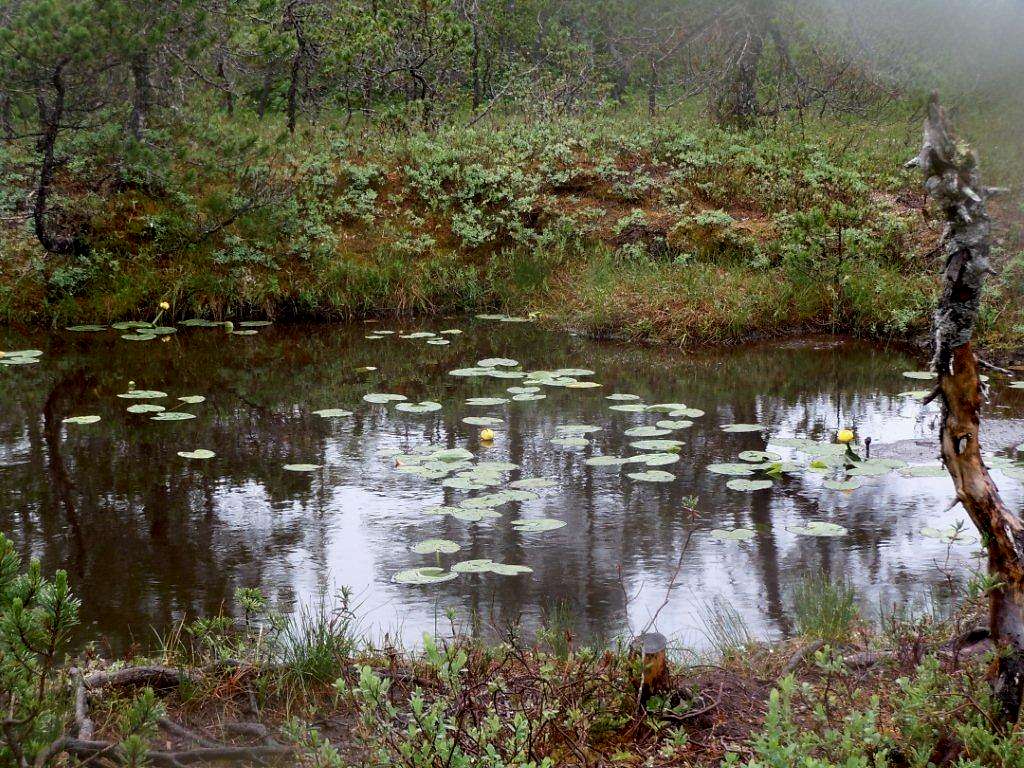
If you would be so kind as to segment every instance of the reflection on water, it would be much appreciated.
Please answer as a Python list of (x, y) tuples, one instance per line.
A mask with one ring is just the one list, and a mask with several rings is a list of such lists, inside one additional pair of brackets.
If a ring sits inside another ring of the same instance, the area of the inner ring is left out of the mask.
[[(48, 570), (66, 567), (83, 604), (84, 637), (101, 636), (117, 649), (132, 640), (146, 644), (181, 618), (231, 608), (236, 587), (258, 586), (285, 607), (345, 584), (357, 594), (367, 631), (398, 633), (409, 641), (440, 624), (451, 607), (463, 621), (478, 613), (485, 631), (519, 621), (532, 625), (548, 608), (569, 604), (579, 636), (606, 637), (643, 624), (662, 601), (681, 555), (678, 583), (657, 623), (662, 631), (700, 646), (708, 605), (726, 599), (762, 637), (792, 630), (789, 590), (801, 575), (821, 569), (854, 582), (868, 611), (907, 602), (922, 607), (942, 591), (948, 546), (918, 534), (922, 526), (944, 527), (964, 515), (959, 509), (938, 516), (951, 497), (949, 478), (870, 477), (853, 493), (825, 490), (815, 473), (786, 474), (769, 492), (737, 493), (703, 467), (766, 445), (760, 433), (724, 434), (721, 423), (754, 422), (768, 425), (771, 435), (828, 439), (840, 423), (872, 437), (877, 453), (933, 462), (937, 412), (897, 393), (918, 386), (899, 375), (922, 364), (906, 353), (831, 339), (688, 354), (587, 341), (522, 325), (468, 321), (449, 346), (429, 346), (421, 340), (366, 340), (367, 326), (273, 327), (247, 338), (208, 329), (184, 330), (166, 342), (127, 343), (116, 333), (24, 337), (0, 333), (0, 349), (36, 346), (46, 352), (41, 364), (0, 369), (0, 529)], [(395, 470), (379, 453), (426, 444), (468, 448), (482, 457), (521, 465), (509, 478), (544, 476), (559, 482), (534, 501), (502, 507), (503, 517), (477, 524), (423, 514), (425, 507), (455, 503), (466, 494)], [(673, 483), (636, 483), (622, 470), (584, 465), (588, 455), (628, 453), (626, 427), (655, 422), (653, 415), (609, 411), (605, 394), (634, 392), (648, 402), (683, 402), (707, 413), (677, 436), (686, 441)], [(486, 408), (465, 406), (466, 397), (499, 395), (519, 381), (451, 377), (446, 372), (494, 356), (518, 359), (526, 369), (592, 368), (602, 389), (545, 388), (546, 399)], [(478, 557), (531, 566), (526, 576), (467, 575), (433, 587), (398, 586), (389, 581), (396, 570), (433, 564), (409, 547), (427, 538), (449, 538), (463, 547), (442, 564)], [(192, 421), (160, 423), (124, 411), (129, 403), (116, 397), (131, 379), (141, 388), (208, 397)], [(1021, 437), (1024, 392), (996, 386), (986, 446), (1004, 455)], [(360, 401), (367, 392), (395, 392), (445, 405), (439, 413), (404, 414)], [(587, 449), (560, 449), (549, 442), (559, 424), (603, 425)], [(506, 422), (492, 448), (479, 445), (477, 429), (461, 422), (466, 414), (502, 416)], [(787, 529), (810, 520), (829, 520), (850, 529), (844, 538), (801, 538)], [(522, 534), (508, 524), (520, 514), (564, 519), (568, 526), (547, 534)], [(748, 542), (714, 543), (710, 528), (752, 526), (758, 534)], [(1024, 501), (1019, 482), (995, 473), (1010, 506)], [(189, 463), (176, 454), (199, 447), (217, 452), (214, 460)], [(97, 425), (69, 427), (60, 420), (75, 414), (100, 414)], [(352, 418), (325, 421), (311, 410), (350, 407)], [(951, 547), (953, 571), (972, 561), (972, 547)], [(312, 475), (285, 472), (288, 463), (321, 464)], [(699, 520), (685, 515), (685, 499), (698, 496)]]

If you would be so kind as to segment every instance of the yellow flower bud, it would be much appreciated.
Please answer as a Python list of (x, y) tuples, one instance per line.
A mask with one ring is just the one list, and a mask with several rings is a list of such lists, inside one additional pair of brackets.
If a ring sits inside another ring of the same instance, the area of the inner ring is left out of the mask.
[(170, 309), (170, 305), (168, 301), (164, 301), (159, 304), (160, 309), (165, 311)]
[(838, 442), (843, 443), (848, 443), (854, 440), (855, 435), (853, 431), (849, 429), (844, 429), (838, 430), (837, 437)]
[(483, 428), (480, 433), (480, 439), (485, 442), (489, 442), (493, 440), (496, 434), (492, 430), (488, 428)]

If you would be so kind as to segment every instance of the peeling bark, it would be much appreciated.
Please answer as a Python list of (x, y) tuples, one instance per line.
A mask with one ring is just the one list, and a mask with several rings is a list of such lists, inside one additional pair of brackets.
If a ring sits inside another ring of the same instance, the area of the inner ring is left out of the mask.
[(994, 692), (1006, 722), (1017, 721), (1024, 693), (1024, 522), (1003, 503), (982, 459), (979, 438), (980, 414), (984, 390), (971, 340), (979, 309), (984, 278), (992, 271), (989, 265), (991, 225), (985, 200), (997, 191), (983, 186), (975, 152), (952, 136), (944, 111), (933, 93), (924, 130), (922, 152), (907, 165), (921, 168), (928, 197), (942, 210), (946, 223), (942, 241), (945, 257), (942, 292), (934, 318), (935, 346), (933, 365), (938, 374), (938, 385), (930, 399), (938, 398), (941, 404), (940, 446), (942, 459), (955, 484), (956, 496), (976, 526), (987, 546), (989, 575), (995, 583), (990, 589), (990, 633), (1000, 653), (993, 670)]

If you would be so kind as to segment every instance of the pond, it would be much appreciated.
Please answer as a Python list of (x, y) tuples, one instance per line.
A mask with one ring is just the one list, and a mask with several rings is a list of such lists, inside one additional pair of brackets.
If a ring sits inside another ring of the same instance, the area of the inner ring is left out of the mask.
[[(49, 571), (64, 567), (83, 602), (81, 637), (120, 651), (133, 642), (150, 647), (181, 618), (232, 610), (237, 587), (256, 587), (291, 612), (347, 584), (367, 634), (411, 642), (454, 621), (488, 635), (557, 615), (580, 638), (601, 639), (642, 628), (659, 608), (657, 629), (686, 644), (706, 647), (716, 614), (738, 615), (755, 637), (782, 637), (794, 629), (792, 589), (819, 570), (855, 585), (865, 616), (897, 607), (941, 611), (952, 580), (965, 580), (979, 548), (970, 528), (951, 542), (947, 531), (965, 513), (947, 508), (953, 484), (936, 463), (937, 408), (906, 392), (927, 389), (930, 381), (903, 376), (926, 365), (912, 352), (841, 339), (817, 338), (688, 353), (587, 340), (520, 322), (473, 318), (411, 323), (251, 327), (241, 336), (216, 328), (178, 326), (178, 333), (139, 341), (123, 330), (23, 334), (0, 330), (0, 350), (40, 350), (0, 366), (0, 530)], [(1022, 504), (1024, 392), (995, 377), (983, 436), (997, 483), (1012, 508)], [(849, 464), (835, 438), (838, 427), (855, 429), (860, 464)]]

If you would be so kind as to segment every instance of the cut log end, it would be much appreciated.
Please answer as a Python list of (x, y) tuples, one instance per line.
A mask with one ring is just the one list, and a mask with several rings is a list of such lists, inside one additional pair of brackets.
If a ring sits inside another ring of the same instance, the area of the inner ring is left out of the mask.
[(643, 662), (643, 678), (641, 686), (640, 697), (642, 703), (646, 701), (650, 696), (668, 688), (667, 640), (662, 634), (655, 632), (643, 634), (636, 639), (635, 646), (638, 652), (642, 654)]

